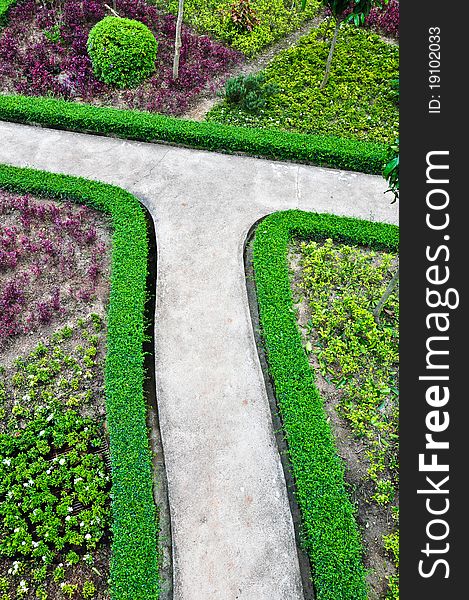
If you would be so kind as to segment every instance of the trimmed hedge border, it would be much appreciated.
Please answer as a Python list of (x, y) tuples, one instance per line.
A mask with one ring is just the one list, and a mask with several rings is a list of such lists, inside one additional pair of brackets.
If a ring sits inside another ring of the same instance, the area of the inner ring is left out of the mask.
[(0, 120), (29, 124), (38, 124), (49, 127), (111, 136), (148, 142), (165, 142), (195, 148), (228, 153), (244, 153), (249, 155), (277, 160), (287, 160), (367, 173), (381, 174), (390, 154), (385, 144), (346, 139), (330, 136), (308, 135), (269, 129), (259, 129), (239, 127), (208, 122), (196, 122), (163, 115), (108, 107), (100, 107), (52, 98), (0, 95)]
[(136, 198), (121, 188), (80, 178), (0, 165), (0, 187), (14, 192), (37, 194), (63, 200), (70, 200), (85, 203), (110, 215), (113, 223), (113, 243), (110, 300), (108, 314), (108, 335), (105, 371), (106, 409), (111, 451), (113, 535), (111, 561), (111, 600), (156, 600), (159, 595), (159, 563), (157, 543), (157, 516), (153, 498), (151, 462), (146, 423), (146, 411), (143, 393), (144, 371), (143, 366), (144, 308), (146, 297), (147, 256), (148, 252), (146, 223), (143, 211)]
[(296, 486), (296, 496), (302, 515), (302, 541), (311, 561), (313, 582), (318, 600), (366, 600), (367, 594), (361, 542), (352, 506), (345, 490), (343, 465), (338, 456), (319, 392), (315, 385), (315, 378), (304, 350), (295, 315), (288, 271), (287, 256), (289, 243), (294, 237), (324, 239), (330, 237), (337, 241), (371, 246), (375, 248), (398, 249), (399, 230), (398, 226), (324, 214), (309, 213), (293, 210), (273, 214), (262, 220), (256, 230), (253, 249), (253, 262), (261, 328), (267, 356), (268, 364), (283, 425)]

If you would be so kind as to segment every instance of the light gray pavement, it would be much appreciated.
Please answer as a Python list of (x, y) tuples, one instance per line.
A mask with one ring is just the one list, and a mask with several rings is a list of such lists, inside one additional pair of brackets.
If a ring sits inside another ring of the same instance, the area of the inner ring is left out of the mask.
[(136, 195), (148, 207), (156, 223), (158, 262), (156, 331), (156, 362), (158, 402), (169, 489), (174, 557), (174, 599), (184, 600), (301, 600), (302, 589), (292, 523), (283, 473), (275, 442), (268, 401), (256, 351), (248, 307), (243, 261), (243, 243), (250, 227), (261, 217), (274, 211), (292, 208), (359, 217), (376, 221), (397, 222), (398, 214), (382, 177), (227, 155), (0, 123), (0, 162), (86, 177), (118, 185)]

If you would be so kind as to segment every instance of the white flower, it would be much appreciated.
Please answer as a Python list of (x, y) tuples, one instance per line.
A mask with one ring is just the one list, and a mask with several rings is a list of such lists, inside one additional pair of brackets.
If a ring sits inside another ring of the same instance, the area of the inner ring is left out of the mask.
[(91, 536), (88, 532), (85, 536), (85, 539), (90, 540), (91, 538)]
[(70, 515), (67, 515), (65, 519), (66, 521), (70, 521), (71, 517)]
[(39, 436), (41, 436), (45, 434), (45, 430), (41, 430), (39, 433)]
[(72, 513), (73, 511), (73, 507), (68, 507), (68, 512)]
[(4, 458), (6, 459), (3, 460), (3, 464), (7, 465), (5, 466), (10, 466), (11, 462), (11, 459)]
[(86, 524), (83, 522), (82, 522), (80, 523), (80, 527), (82, 527)]
[(48, 469), (46, 472), (46, 474), (50, 475), (51, 473), (51, 469)]
[(66, 461), (64, 460), (66, 459), (62, 458), (59, 460), (59, 463), (60, 465), (64, 465)]

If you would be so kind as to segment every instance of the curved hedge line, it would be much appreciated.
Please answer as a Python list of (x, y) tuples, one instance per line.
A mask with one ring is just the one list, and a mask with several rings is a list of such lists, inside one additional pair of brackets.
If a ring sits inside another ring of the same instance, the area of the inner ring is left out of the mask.
[(278, 160), (288, 160), (368, 173), (381, 174), (388, 159), (388, 148), (383, 144), (325, 136), (300, 134), (271, 129), (261, 129), (238, 127), (208, 122), (196, 122), (163, 115), (106, 107), (100, 107), (56, 99), (19, 96), (0, 95), (0, 120), (43, 125), (49, 127), (106, 135), (149, 142), (166, 142), (213, 151), (232, 153), (241, 153)]
[(337, 454), (320, 395), (315, 385), (313, 372), (303, 348), (301, 337), (296, 321), (287, 263), (288, 244), (293, 237), (310, 238), (332, 238), (338, 241), (391, 249), (398, 249), (398, 226), (324, 214), (308, 213), (294, 210), (272, 214), (260, 222), (255, 233), (253, 259), (261, 328), (271, 375), (282, 420), (297, 490), (296, 496), (302, 515), (302, 537), (312, 565), (312, 576), (318, 600), (366, 600), (367, 594), (360, 538), (354, 516), (354, 511), (345, 490), (343, 465)]
[(105, 381), (107, 422), (110, 438), (112, 473), (112, 496), (113, 534), (111, 564), (111, 596), (113, 600), (156, 600), (159, 594), (157, 534), (157, 517), (153, 497), (151, 463), (146, 424), (146, 411), (143, 393), (144, 372), (143, 367), (144, 306), (146, 298), (147, 247), (147, 230), (143, 211), (136, 198), (118, 187), (73, 177), (0, 165), (0, 187), (11, 191), (44, 195), (63, 200), (69, 199), (90, 205), (110, 215), (113, 223), (113, 242)]

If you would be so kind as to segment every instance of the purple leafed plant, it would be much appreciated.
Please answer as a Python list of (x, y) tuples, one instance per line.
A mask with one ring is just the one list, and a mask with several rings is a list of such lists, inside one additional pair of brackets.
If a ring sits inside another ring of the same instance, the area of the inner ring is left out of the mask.
[(108, 233), (99, 212), (69, 203), (60, 204), (23, 195), (13, 194), (0, 190), (0, 283), (0, 349), (13, 337), (34, 331), (45, 325), (71, 318), (78, 312), (88, 311), (96, 302), (105, 302), (109, 286)]
[(399, 0), (390, 0), (387, 4), (383, 3), (382, 7), (374, 7), (365, 21), (366, 25), (386, 35), (397, 38), (399, 37)]
[(179, 78), (175, 82), (172, 77), (172, 62), (174, 49), (175, 17), (163, 13), (143, 0), (116, 0), (116, 10), (120, 16), (138, 20), (147, 25), (153, 32), (158, 42), (158, 50), (155, 74), (135, 89), (119, 90), (111, 88), (95, 78), (86, 47), (89, 30), (109, 12), (105, 6), (107, 0), (18, 0), (16, 6), (10, 10), (8, 26), (0, 33), (0, 87), (3, 91), (37, 96), (51, 95), (62, 98), (177, 115), (184, 113), (191, 99), (217, 78), (226, 73), (228, 68), (242, 59), (242, 55), (217, 43), (205, 36), (200, 36), (183, 25)]

